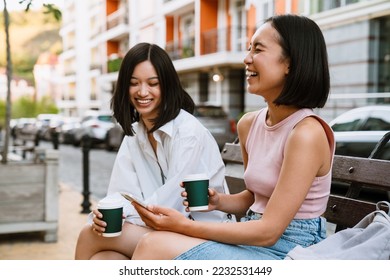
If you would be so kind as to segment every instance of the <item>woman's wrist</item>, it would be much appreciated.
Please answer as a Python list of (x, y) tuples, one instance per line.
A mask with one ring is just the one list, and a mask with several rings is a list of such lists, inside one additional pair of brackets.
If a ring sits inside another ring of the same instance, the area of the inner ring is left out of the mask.
[(224, 202), (224, 201), (228, 195), (223, 193), (218, 193), (218, 197), (219, 195), (217, 202), (218, 202), (216, 206), (215, 205), (215, 210), (223, 211), (223, 205), (227, 205)]

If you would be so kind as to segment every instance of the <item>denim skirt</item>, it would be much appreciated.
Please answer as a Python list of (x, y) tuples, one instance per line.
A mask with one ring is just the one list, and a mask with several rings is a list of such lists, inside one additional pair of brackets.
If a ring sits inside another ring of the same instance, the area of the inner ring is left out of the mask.
[[(322, 240), (326, 237), (326, 219), (322, 217), (310, 219), (294, 219), (287, 228), (275, 245), (269, 247), (242, 245), (235, 245), (211, 241), (207, 241), (196, 246), (176, 257), (175, 260), (281, 260), (285, 258), (288, 252), (298, 245), (305, 247), (315, 244)], [(261, 214), (249, 210), (246, 216), (241, 219), (242, 222), (261, 219)]]

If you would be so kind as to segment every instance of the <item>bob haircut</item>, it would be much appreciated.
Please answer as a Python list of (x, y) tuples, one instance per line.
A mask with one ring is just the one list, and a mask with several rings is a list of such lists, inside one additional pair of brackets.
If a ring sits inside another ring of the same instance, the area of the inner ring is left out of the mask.
[(278, 15), (269, 18), (264, 22), (270, 22), (279, 34), (279, 43), (282, 48), (284, 58), (289, 60), (290, 64), (289, 72), (286, 77), (285, 85), (280, 95), (273, 101), (277, 105), (289, 105), (296, 106), (300, 108), (322, 108), (325, 104), (329, 95), (330, 85), (330, 79), (326, 46), (322, 32), (316, 23), (312, 20), (306, 17), (297, 15)]
[(184, 90), (180, 82), (178, 75), (168, 54), (160, 47), (154, 44), (144, 43), (139, 43), (129, 50), (122, 61), (118, 76), (117, 84), (111, 102), (111, 107), (115, 118), (122, 127), (124, 131), (125, 135), (134, 136), (135, 132), (131, 124), (140, 120), (140, 116), (131, 102), (129, 94), (130, 81), (135, 67), (140, 63), (146, 61), (150, 61), (157, 73), (161, 92), (161, 103), (159, 107), (158, 117), (152, 120), (153, 126), (149, 133), (155, 131), (162, 126), (176, 117), (182, 108), (192, 114), (195, 106), (193, 101), (189, 94)]

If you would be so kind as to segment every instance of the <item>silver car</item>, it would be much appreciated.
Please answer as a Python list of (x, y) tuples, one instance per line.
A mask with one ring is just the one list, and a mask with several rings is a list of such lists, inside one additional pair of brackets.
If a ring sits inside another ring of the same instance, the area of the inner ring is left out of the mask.
[[(236, 124), (235, 120), (229, 118), (228, 116), (221, 106), (207, 105), (197, 105), (194, 112), (194, 116), (208, 129), (215, 139), (220, 149), (221, 150), (226, 142), (232, 142), (237, 138), (236, 129)], [(121, 143), (124, 136), (124, 132), (120, 125), (117, 122), (113, 127), (109, 129), (105, 142), (105, 146), (107, 150), (117, 150)]]
[(195, 108), (194, 115), (211, 133), (215, 139), (220, 149), (221, 150), (226, 142), (233, 142), (237, 136), (236, 131), (236, 121), (229, 118), (227, 114), (221, 106), (209, 105), (197, 105)]
[(118, 150), (121, 144), (124, 137), (124, 132), (122, 128), (119, 123), (116, 122), (113, 127), (110, 128), (107, 133), (105, 141), (105, 149), (109, 151)]
[(108, 130), (114, 126), (114, 119), (111, 113), (109, 112), (90, 111), (82, 118), (78, 127), (74, 129), (74, 145), (76, 146), (80, 145), (84, 136), (88, 135), (92, 141), (93, 144), (104, 143), (107, 135)]
[[(369, 157), (377, 144), (386, 133), (390, 132), (390, 105), (373, 105), (353, 109), (346, 112), (337, 117), (329, 123), (334, 131), (336, 143), (336, 154), (366, 158)], [(390, 192), (379, 191), (375, 191), (362, 187), (361, 196), (370, 201), (386, 200), (390, 198)], [(387, 142), (383, 149), (379, 152), (375, 158), (386, 160), (390, 160), (390, 142)], [(332, 193), (344, 194), (347, 187), (341, 184), (332, 184)]]
[[(373, 105), (352, 109), (342, 114), (329, 123), (333, 130), (334, 130), (336, 143), (336, 154), (343, 155), (361, 157), (369, 157), (374, 148), (379, 141), (386, 133), (390, 131), (390, 105)], [(390, 143), (387, 143), (384, 150), (376, 157), (381, 159), (390, 160)]]

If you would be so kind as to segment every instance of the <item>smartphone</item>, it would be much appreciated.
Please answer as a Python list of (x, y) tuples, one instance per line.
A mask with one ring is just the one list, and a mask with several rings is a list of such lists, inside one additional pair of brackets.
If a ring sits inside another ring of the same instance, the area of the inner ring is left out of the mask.
[(147, 204), (143, 201), (135, 196), (131, 194), (127, 194), (121, 193), (121, 194), (123, 197), (131, 202), (133, 202), (133, 201), (145, 208), (147, 208)]

